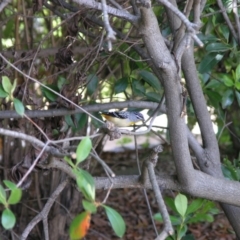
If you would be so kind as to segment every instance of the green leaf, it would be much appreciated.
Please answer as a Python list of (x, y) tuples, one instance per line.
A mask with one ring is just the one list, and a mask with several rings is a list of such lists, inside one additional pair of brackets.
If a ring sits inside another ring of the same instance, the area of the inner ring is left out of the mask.
[(147, 100), (156, 102), (160, 102), (161, 97), (159, 93), (153, 92), (147, 92), (146, 94)]
[[(174, 225), (180, 225), (181, 223), (181, 218), (179, 217), (174, 216), (170, 215), (169, 217), (170, 217), (171, 224)], [(160, 213), (158, 213), (154, 215), (154, 218), (156, 221), (163, 222), (163, 221), (162, 217)]]
[(219, 93), (208, 89), (204, 91), (208, 98), (210, 102), (210, 104), (216, 108), (219, 107), (220, 102), (221, 104), (222, 97)]
[(11, 83), (9, 78), (7, 76), (3, 76), (2, 79), (2, 85), (5, 92), (9, 94), (7, 95), (11, 95), (12, 89), (13, 88), (12, 83)]
[(134, 79), (132, 81), (132, 85), (133, 93), (136, 95), (141, 96), (145, 96), (145, 92), (146, 90), (144, 86), (141, 82), (141, 81)]
[(239, 82), (235, 82), (235, 87), (239, 92), (240, 90), (240, 80)]
[(117, 81), (116, 82), (114, 87), (114, 91), (116, 95), (117, 94), (125, 91), (128, 85), (128, 77), (124, 77), (122, 78)]
[(72, 116), (70, 115), (66, 115), (65, 114), (64, 119), (68, 126), (69, 126), (74, 129), (75, 127), (75, 125), (72, 119)]
[(87, 211), (89, 211), (91, 213), (96, 213), (97, 209), (96, 205), (92, 202), (87, 201), (83, 199), (82, 204), (83, 204), (83, 208)]
[(240, 64), (239, 64), (236, 69), (235, 74), (236, 82), (240, 82)]
[(70, 158), (71, 157), (65, 156), (64, 159), (73, 169), (75, 166)]
[(179, 214), (183, 217), (184, 217), (187, 210), (187, 206), (188, 202), (187, 197), (184, 195), (179, 193), (176, 197), (174, 201), (175, 205), (176, 208)]
[(240, 107), (240, 92), (236, 91), (235, 90), (235, 95), (237, 99), (238, 104)]
[(67, 79), (62, 76), (59, 76), (58, 78), (57, 85), (59, 92), (61, 90), (64, 84), (66, 84), (67, 81), (65, 80)]
[(120, 214), (115, 210), (105, 205), (102, 205), (104, 208), (106, 212), (108, 218), (115, 233), (118, 237), (123, 237), (124, 234), (126, 230), (126, 226), (124, 221)]
[(17, 85), (17, 79), (14, 79), (13, 85), (12, 88), (11, 93), (12, 95)]
[(187, 215), (191, 213), (193, 213), (199, 209), (203, 204), (203, 202), (204, 200), (200, 198), (196, 198), (198, 199), (193, 200), (189, 206), (188, 205), (187, 211)]
[(232, 48), (231, 45), (226, 44), (222, 43), (218, 43), (214, 42), (215, 43), (211, 43), (206, 46), (206, 50), (209, 52), (222, 52), (220, 51), (224, 52), (230, 50)]
[(4, 91), (2, 84), (0, 84), (0, 97), (2, 98), (6, 98), (8, 95), (8, 93)]
[(14, 183), (8, 180), (5, 180), (3, 181), (6, 186), (11, 190), (13, 190), (17, 188), (17, 185)]
[(227, 92), (226, 90), (222, 97), (222, 108), (224, 109), (231, 105), (233, 102), (234, 98), (233, 91), (232, 89), (228, 89)]
[[(57, 100), (58, 96), (55, 93), (48, 89), (42, 86), (41, 85), (41, 89), (43, 94), (47, 99), (48, 100), (53, 102)], [(58, 86), (51, 84), (50, 85), (46, 85), (46, 87), (47, 87), (55, 91), (55, 92), (59, 92)]]
[(0, 185), (0, 203), (4, 205), (7, 205), (6, 194), (6, 193), (2, 185)]
[(8, 39), (9, 39), (13, 37), (14, 33), (13, 29), (15, 28), (15, 24), (14, 19), (10, 19), (6, 22), (5, 27), (3, 33), (3, 38)]
[(98, 78), (96, 74), (91, 74), (87, 76), (87, 91), (88, 95), (92, 95), (95, 91), (96, 92), (98, 84)]
[(22, 194), (22, 190), (19, 188), (18, 188), (16, 184), (10, 181), (6, 180), (3, 181), (6, 186), (11, 190), (10, 195), (7, 202), (9, 203), (7, 204), (15, 204), (19, 202), (21, 198)]
[(95, 185), (93, 177), (86, 171), (81, 169), (77, 170), (75, 170), (73, 171), (76, 176), (77, 184), (79, 188), (82, 192), (84, 196), (87, 200), (94, 201), (95, 199)]
[(187, 225), (183, 225), (182, 227), (181, 225), (177, 227), (177, 234), (178, 238), (176, 239), (182, 239), (182, 237), (186, 235), (187, 229), (188, 231)]
[(15, 216), (11, 210), (9, 209), (5, 209), (2, 214), (1, 219), (2, 226), (6, 229), (6, 230), (11, 229), (13, 228), (16, 222), (16, 220)]
[(214, 53), (210, 53), (208, 54), (203, 58), (198, 67), (199, 72), (202, 73), (208, 72), (212, 70), (217, 63), (222, 59), (223, 55), (218, 54)]
[(234, 86), (234, 80), (230, 74), (228, 74), (224, 73), (226, 74), (221, 74), (217, 75), (221, 78), (221, 80), (226, 86), (230, 87)]
[(25, 115), (24, 114), (24, 110), (25, 111), (23, 103), (18, 99), (16, 98), (14, 98), (13, 101), (16, 112), (21, 116)]
[(160, 81), (158, 79), (154, 74), (150, 72), (145, 70), (142, 70), (138, 72), (140, 76), (144, 79), (144, 81), (148, 83), (151, 87), (159, 92), (161, 89)]
[(192, 223), (207, 222), (213, 222), (214, 220), (213, 216), (212, 214), (200, 213), (196, 213), (195, 215), (188, 220), (188, 223)]
[(195, 240), (195, 238), (192, 234), (188, 234), (181, 239), (183, 240)]
[(83, 161), (87, 158), (90, 152), (92, 147), (92, 143), (90, 138), (89, 137), (85, 137), (79, 144), (76, 151), (77, 157), (77, 164), (78, 164)]
[[(99, 128), (102, 127), (102, 123), (98, 121), (97, 120), (92, 118), (91, 121), (91, 122), (95, 128)], [(97, 112), (93, 112), (92, 115), (96, 117), (97, 119), (101, 119), (102, 118), (101, 114)]]
[(82, 128), (86, 126), (88, 118), (88, 115), (84, 113), (78, 113), (74, 115), (74, 117), (76, 120), (77, 130), (81, 130)]
[(228, 26), (224, 25), (225, 24), (221, 24), (218, 26), (218, 30), (223, 36), (228, 43), (229, 40), (229, 36), (230, 34)]

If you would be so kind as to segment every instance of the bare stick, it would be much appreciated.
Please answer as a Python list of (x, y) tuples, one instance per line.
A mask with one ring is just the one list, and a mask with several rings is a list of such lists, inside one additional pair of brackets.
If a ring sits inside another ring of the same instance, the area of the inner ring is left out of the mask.
[(20, 240), (24, 240), (27, 239), (28, 236), (32, 229), (42, 220), (44, 220), (43, 221), (48, 219), (48, 214), (52, 206), (55, 202), (55, 201), (60, 194), (63, 190), (67, 184), (68, 183), (68, 179), (66, 179), (60, 184), (58, 186), (55, 190), (51, 196), (48, 200), (43, 209), (37, 216), (35, 216), (25, 229), (21, 236)]

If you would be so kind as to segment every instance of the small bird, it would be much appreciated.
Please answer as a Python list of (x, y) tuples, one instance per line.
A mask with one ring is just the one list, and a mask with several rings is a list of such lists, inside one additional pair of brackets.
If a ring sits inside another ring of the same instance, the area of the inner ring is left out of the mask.
[(100, 114), (108, 121), (111, 122), (116, 126), (119, 127), (127, 127), (133, 125), (138, 122), (143, 121), (144, 121), (144, 118), (142, 114), (138, 112), (122, 111), (117, 111), (113, 112), (104, 112)]

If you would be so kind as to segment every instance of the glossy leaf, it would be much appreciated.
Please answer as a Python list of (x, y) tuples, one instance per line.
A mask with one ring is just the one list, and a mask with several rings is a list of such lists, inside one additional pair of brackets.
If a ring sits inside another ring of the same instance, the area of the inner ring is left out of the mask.
[(89, 137), (85, 137), (79, 144), (76, 151), (77, 157), (77, 164), (78, 164), (83, 161), (87, 158), (90, 152), (92, 147), (92, 143), (90, 138)]
[[(174, 216), (170, 215), (169, 217), (170, 217), (171, 224), (174, 225), (180, 225), (181, 223), (181, 218), (179, 217)], [(162, 217), (160, 213), (158, 213), (154, 215), (154, 218), (156, 221), (163, 222), (163, 221)]]
[(106, 212), (108, 218), (115, 233), (118, 237), (123, 237), (124, 234), (126, 230), (126, 226), (124, 221), (120, 214), (115, 210), (105, 205), (102, 205), (104, 208)]
[(236, 82), (235, 83), (235, 87), (239, 92), (240, 90), (240, 81)]
[(214, 220), (213, 215), (208, 213), (196, 213), (193, 217), (188, 220), (188, 223), (192, 223), (207, 222), (213, 222)]
[(160, 82), (156, 76), (152, 73), (148, 71), (144, 70), (142, 70), (138, 72), (139, 74), (144, 80), (146, 82), (152, 87), (156, 90), (159, 91), (161, 90), (161, 87)]
[(219, 52), (223, 51), (223, 52), (227, 51), (231, 49), (231, 45), (228, 45), (228, 44), (213, 42), (215, 43), (211, 43), (206, 46), (206, 50), (209, 52)]
[(156, 102), (160, 102), (161, 96), (159, 93), (153, 92), (147, 92), (146, 94), (147, 100)]
[(222, 108), (224, 109), (231, 105), (233, 102), (234, 98), (233, 91), (232, 89), (229, 89), (223, 94), (222, 99)]
[(86, 211), (87, 211), (91, 213), (96, 213), (97, 209), (96, 205), (92, 202), (91, 202), (84, 200), (82, 201), (83, 207)]
[(227, 86), (230, 87), (234, 86), (234, 81), (233, 77), (229, 74), (219, 74), (218, 76), (220, 77), (222, 82)]
[(187, 214), (193, 213), (199, 209), (203, 204), (204, 200), (200, 198), (196, 198), (198, 199), (193, 200), (189, 205), (187, 209)]
[(76, 120), (77, 126), (77, 130), (81, 130), (82, 128), (86, 126), (88, 119), (88, 115), (84, 113), (77, 113), (79, 114), (75, 114), (74, 116)]
[(125, 91), (128, 85), (128, 77), (124, 77), (122, 78), (117, 81), (116, 82), (114, 87), (114, 91), (116, 95), (117, 94)]
[(144, 85), (138, 80), (134, 79), (132, 81), (132, 87), (134, 94), (140, 96), (144, 96), (145, 94), (146, 89), (145, 89)]
[(19, 188), (18, 188), (16, 184), (10, 181), (6, 180), (3, 181), (6, 186), (11, 190), (10, 195), (7, 202), (9, 203), (7, 204), (15, 204), (19, 202), (21, 198), (22, 194), (22, 190)]
[(88, 212), (86, 211), (76, 216), (73, 220), (70, 226), (70, 231), (69, 229), (70, 235), (70, 239), (73, 240), (77, 240), (81, 239), (86, 236), (88, 230), (90, 226), (91, 214)]
[(8, 95), (8, 93), (4, 90), (2, 85), (0, 83), (0, 98), (6, 98)]
[(11, 83), (9, 78), (7, 76), (3, 76), (2, 79), (2, 84), (4, 91), (10, 95), (11, 95), (12, 89), (13, 88), (12, 83)]
[(8, 230), (8, 229), (12, 229), (14, 226), (16, 222), (16, 218), (12, 211), (11, 210), (7, 208), (8, 209), (6, 209), (2, 212), (1, 221), (3, 227)]
[(97, 75), (95, 74), (90, 74), (89, 76), (88, 74), (87, 81), (87, 92), (90, 96), (91, 95), (97, 90), (98, 82), (99, 81)]
[(174, 201), (175, 206), (179, 214), (183, 217), (184, 217), (187, 210), (187, 207), (188, 201), (186, 196), (179, 193), (176, 197)]
[(199, 68), (198, 69), (200, 73), (205, 73), (211, 71), (220, 60), (222, 59), (223, 55), (218, 54), (214, 53), (210, 53), (206, 55), (202, 60), (199, 65)]
[(177, 227), (177, 231), (178, 239), (182, 239), (182, 237), (186, 235), (187, 229), (188, 231), (187, 225), (183, 225), (182, 227), (181, 225)]
[(7, 202), (6, 197), (6, 193), (2, 185), (0, 185), (0, 203), (6, 205)]
[(236, 91), (235, 90), (235, 95), (237, 99), (238, 104), (240, 107), (240, 92)]
[[(48, 89), (44, 87), (41, 87), (41, 89), (43, 93), (43, 94), (47, 99), (48, 100), (53, 102), (57, 100), (58, 96), (55, 93)], [(60, 91), (59, 90), (57, 86), (55, 85), (45, 85), (49, 88), (55, 91), (56, 92)]]
[(18, 99), (16, 98), (13, 99), (14, 107), (17, 113), (21, 116), (25, 115), (24, 114), (24, 110), (25, 111), (23, 103)]
[(236, 69), (235, 74), (236, 82), (240, 82), (240, 64), (239, 64)]
[(74, 173), (76, 176), (77, 184), (79, 188), (82, 192), (85, 198), (90, 201), (94, 201), (95, 199), (95, 183), (93, 178), (87, 171), (80, 169), (79, 170), (75, 170)]
[(206, 93), (211, 105), (217, 108), (221, 102), (222, 98), (222, 96), (217, 92), (213, 91), (209, 89), (205, 90), (205, 95)]
[(75, 166), (72, 161), (71, 158), (70, 158), (67, 156), (65, 156), (64, 159), (73, 169)]
[(67, 124), (69, 126), (74, 129), (75, 127), (75, 125), (72, 119), (72, 116), (70, 115), (65, 115), (64, 117), (65, 121)]

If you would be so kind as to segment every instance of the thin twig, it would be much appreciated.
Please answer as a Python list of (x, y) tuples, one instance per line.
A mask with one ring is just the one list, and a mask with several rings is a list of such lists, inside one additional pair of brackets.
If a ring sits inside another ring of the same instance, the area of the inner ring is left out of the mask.
[(159, 188), (154, 170), (154, 168), (157, 162), (158, 157), (158, 153), (163, 150), (162, 149), (161, 144), (153, 149), (153, 152), (151, 158), (147, 160), (147, 165), (149, 177), (155, 196), (156, 200), (158, 204), (159, 212), (160, 210), (163, 220), (164, 224), (164, 228), (162, 232), (156, 239), (160, 240), (164, 240), (166, 236), (171, 235), (174, 233), (168, 211), (164, 202), (161, 192)]
[(20, 70), (14, 65), (10, 62), (0, 53), (0, 57), (8, 64), (18, 72), (22, 74), (24, 76), (28, 78), (34, 82), (37, 83), (43, 87), (47, 89), (63, 99), (68, 102), (72, 105), (79, 109), (80, 109), (89, 116), (98, 121), (99, 122), (104, 123), (104, 122), (94, 116), (81, 107), (59, 93), (48, 87), (36, 79), (26, 74)]
[(68, 179), (66, 179), (60, 184), (58, 186), (52, 194), (50, 198), (49, 198), (42, 211), (32, 219), (32, 220), (27, 226), (21, 236), (20, 240), (24, 240), (27, 239), (28, 236), (32, 229), (42, 220), (48, 219), (48, 215), (51, 208), (57, 198), (63, 190), (67, 184), (68, 183)]
[(107, 39), (108, 46), (108, 50), (111, 51), (112, 51), (112, 41), (116, 40), (116, 36), (115, 38), (116, 33), (112, 28), (109, 22), (109, 18), (108, 16), (106, 0), (101, 0), (102, 6), (103, 16), (103, 20), (104, 24), (107, 34), (106, 41)]
[(238, 39), (237, 40), (239, 46), (240, 44), (240, 23), (238, 11), (237, 2), (238, 1), (234, 0), (232, 2), (233, 8), (233, 12), (235, 20), (237, 31), (237, 35)]
[(100, 163), (106, 173), (109, 177), (110, 178), (112, 178), (116, 176), (115, 174), (105, 162), (99, 157), (94, 149), (92, 149), (93, 153), (90, 153), (91, 156), (95, 158), (98, 163)]
[(233, 36), (236, 41), (237, 43), (238, 41), (237, 35), (233, 26), (227, 14), (224, 6), (221, 0), (217, 0), (218, 5), (222, 12), (222, 14)]
[(157, 1), (165, 6), (175, 13), (182, 21), (185, 25), (188, 31), (191, 35), (192, 37), (195, 41), (200, 47), (203, 47), (204, 44), (202, 42), (197, 36), (196, 34), (196, 30), (200, 27), (194, 23), (191, 23), (185, 15), (176, 7), (168, 1), (166, 0), (157, 0)]

